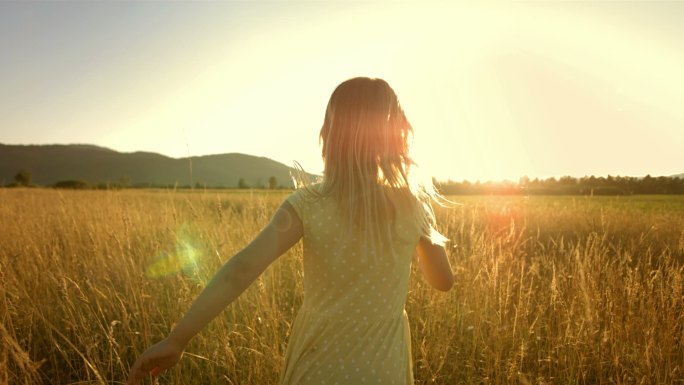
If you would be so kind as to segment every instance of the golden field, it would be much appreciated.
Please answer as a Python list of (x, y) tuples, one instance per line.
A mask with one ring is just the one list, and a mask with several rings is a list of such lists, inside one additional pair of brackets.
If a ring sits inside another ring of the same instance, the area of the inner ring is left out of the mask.
[[(459, 205), (436, 210), (440, 229), (450, 239), (449, 252), (457, 285), (447, 294), (431, 289), (414, 268), (407, 309), (411, 323), (416, 384), (684, 384), (684, 196), (582, 197), (481, 197), (452, 197)], [(140, 352), (166, 335), (219, 265), (251, 240), (288, 192), (170, 191), (66, 191), (42, 189), (0, 189), (0, 384), (123, 384), (129, 367)], [(180, 365), (157, 379), (160, 384), (277, 384), (291, 322), (302, 300), (301, 243), (275, 262), (254, 285), (192, 341)]]

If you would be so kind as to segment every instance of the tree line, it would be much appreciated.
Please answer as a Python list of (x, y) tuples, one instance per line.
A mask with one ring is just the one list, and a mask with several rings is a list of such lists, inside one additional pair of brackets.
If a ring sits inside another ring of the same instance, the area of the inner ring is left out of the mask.
[[(68, 189), (101, 189), (106, 190), (128, 188), (155, 188), (204, 189), (208, 188), (215, 189), (267, 189), (271, 190), (282, 189), (288, 188), (280, 184), (275, 176), (268, 178), (267, 183), (263, 183), (259, 178), (254, 185), (248, 184), (244, 178), (239, 178), (236, 185), (230, 186), (210, 186), (199, 181), (193, 184), (180, 185), (176, 184), (167, 185), (148, 183), (132, 183), (128, 177), (123, 176), (117, 180), (92, 184), (82, 180), (67, 180), (59, 181), (52, 185), (44, 187), (50, 187)], [(32, 173), (26, 170), (20, 170), (14, 177), (14, 182), (3, 185), (0, 181), (0, 187), (32, 187), (36, 186), (32, 182)]]
[(553, 177), (545, 179), (522, 177), (517, 183), (509, 181), (499, 182), (490, 181), (482, 183), (478, 181), (474, 183), (467, 181), (458, 182), (454, 181), (434, 181), (435, 185), (439, 192), (446, 195), (621, 195), (644, 194), (684, 194), (684, 178), (680, 177), (653, 176), (638, 177), (610, 176), (604, 177), (587, 176), (579, 178), (568, 176), (557, 178)]
[[(440, 193), (447, 195), (621, 195), (644, 194), (684, 194), (684, 177), (670, 177), (662, 176), (654, 177), (647, 175), (642, 178), (618, 176), (596, 177), (592, 175), (579, 178), (564, 176), (558, 179), (554, 177), (545, 179), (522, 177), (517, 183), (510, 181), (498, 182), (492, 181), (482, 182), (478, 181), (472, 182), (465, 180), (461, 182), (433, 180), (435, 186)], [(91, 184), (81, 180), (67, 180), (58, 182), (51, 187), (71, 189), (109, 189), (132, 188), (167, 188), (196, 189), (207, 188), (270, 189), (270, 190), (287, 188), (280, 184), (275, 176), (271, 176), (265, 184), (258, 181), (254, 186), (248, 184), (244, 178), (239, 178), (235, 186), (211, 186), (198, 182), (193, 185), (155, 185), (147, 183), (131, 184), (127, 177), (123, 177), (116, 181), (103, 183)], [(10, 183), (4, 187), (32, 186), (32, 180), (31, 172), (22, 169), (14, 176), (14, 183)]]

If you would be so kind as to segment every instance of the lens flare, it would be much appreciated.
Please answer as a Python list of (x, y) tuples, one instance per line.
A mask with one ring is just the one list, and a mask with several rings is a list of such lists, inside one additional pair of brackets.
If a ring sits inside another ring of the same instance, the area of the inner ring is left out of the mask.
[(200, 270), (199, 268), (203, 258), (202, 250), (197, 239), (199, 239), (190, 228), (191, 227), (184, 224), (177, 232), (176, 239), (175, 251), (163, 254), (156, 259), (152, 264), (146, 268), (145, 275), (150, 278), (158, 278), (181, 273), (189, 277), (200, 280)]

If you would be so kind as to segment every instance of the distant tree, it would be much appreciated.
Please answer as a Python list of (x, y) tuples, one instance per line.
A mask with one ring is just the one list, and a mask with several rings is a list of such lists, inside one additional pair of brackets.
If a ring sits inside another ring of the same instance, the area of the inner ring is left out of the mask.
[(238, 182), (238, 188), (241, 189), (248, 189), (250, 186), (245, 182), (244, 178), (240, 178)]
[(66, 180), (64, 181), (60, 181), (55, 184), (55, 188), (70, 189), (85, 189), (89, 187), (87, 182), (80, 180)]
[(130, 183), (130, 178), (126, 175), (122, 175), (119, 179), (118, 184), (119, 182), (120, 187), (128, 187)]
[(277, 179), (275, 176), (271, 176), (268, 181), (269, 190), (270, 189), (276, 189), (278, 188), (278, 184)]
[(17, 184), (21, 186), (27, 186), (31, 185), (32, 178), (32, 174), (28, 171), (24, 170), (20, 170), (15, 176), (14, 178)]

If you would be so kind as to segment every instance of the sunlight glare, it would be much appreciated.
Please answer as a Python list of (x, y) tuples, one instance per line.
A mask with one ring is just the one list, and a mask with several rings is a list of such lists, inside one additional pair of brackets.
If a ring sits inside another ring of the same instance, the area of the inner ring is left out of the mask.
[(183, 224), (177, 233), (176, 240), (175, 251), (170, 253), (163, 254), (156, 259), (152, 264), (147, 267), (145, 274), (148, 278), (160, 278), (181, 273), (188, 277), (199, 281), (203, 281), (200, 270), (200, 265), (203, 259), (203, 255), (197, 241), (197, 237), (193, 235), (190, 226)]

